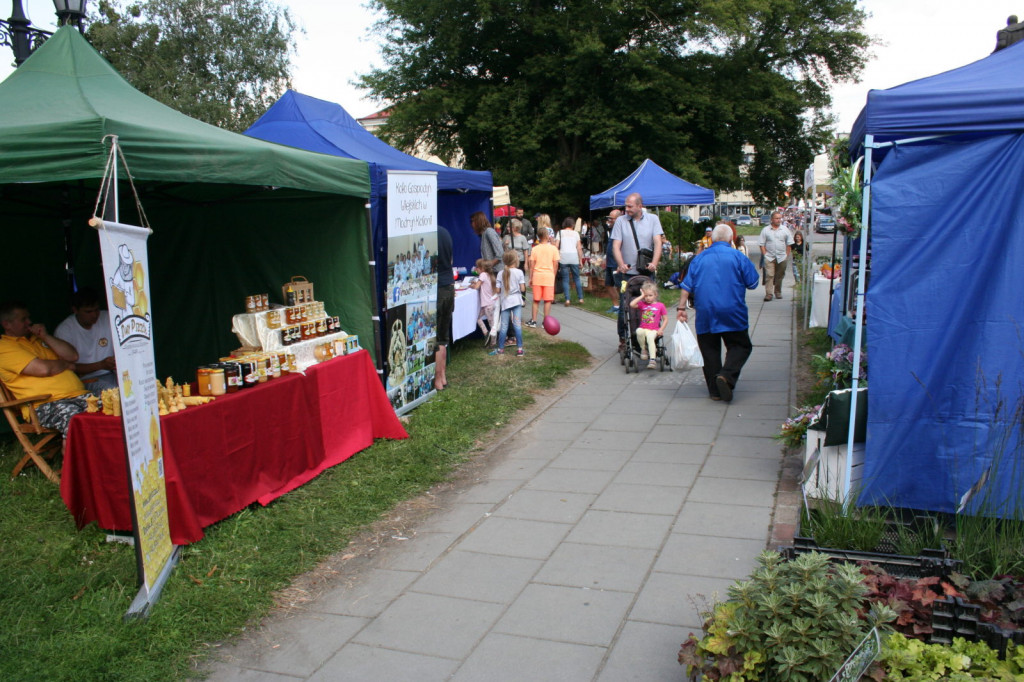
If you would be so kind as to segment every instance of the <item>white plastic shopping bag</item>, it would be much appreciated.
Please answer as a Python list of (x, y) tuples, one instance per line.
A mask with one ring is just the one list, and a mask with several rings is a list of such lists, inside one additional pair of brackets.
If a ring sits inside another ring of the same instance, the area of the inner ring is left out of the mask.
[(670, 344), (670, 357), (672, 369), (676, 371), (684, 371), (703, 367), (703, 359), (696, 338), (686, 323), (677, 320)]

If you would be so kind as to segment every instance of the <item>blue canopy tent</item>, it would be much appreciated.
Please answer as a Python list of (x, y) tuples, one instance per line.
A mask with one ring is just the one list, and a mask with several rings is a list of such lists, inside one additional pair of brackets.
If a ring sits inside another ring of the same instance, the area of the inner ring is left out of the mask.
[(1024, 409), (1024, 310), (1020, 268), (1024, 258), (1024, 81), (1024, 42), (968, 65), (883, 91), (871, 91), (850, 137), (854, 159), (864, 155), (866, 222), (872, 253), (870, 287), (857, 293), (865, 303), (870, 383), (862, 503), (875, 502), (935, 511), (955, 512), (972, 486), (987, 479), (966, 509), (999, 516), (1020, 516), (1024, 510), (1022, 494), (1024, 447), (1020, 410)]
[[(316, 152), (366, 161), (369, 165), (371, 186), (370, 207), (373, 238), (374, 259), (379, 263), (387, 263), (387, 174), (389, 170), (437, 172), (438, 201), (438, 224), (446, 227), (453, 236), (453, 262), (455, 266), (473, 267), (480, 254), (480, 241), (470, 227), (469, 217), (478, 210), (490, 215), (493, 181), (490, 171), (472, 171), (452, 168), (419, 159), (393, 148), (365, 129), (339, 105), (289, 90), (259, 119), (244, 134), (248, 136)], [(384, 267), (377, 269), (378, 300), (383, 301), (384, 286), (387, 274)]]
[(688, 182), (670, 173), (647, 158), (637, 169), (621, 182), (605, 191), (589, 197), (591, 210), (619, 207), (623, 206), (628, 195), (638, 191), (643, 198), (643, 204), (649, 206), (702, 205), (713, 204), (715, 200), (714, 191)]

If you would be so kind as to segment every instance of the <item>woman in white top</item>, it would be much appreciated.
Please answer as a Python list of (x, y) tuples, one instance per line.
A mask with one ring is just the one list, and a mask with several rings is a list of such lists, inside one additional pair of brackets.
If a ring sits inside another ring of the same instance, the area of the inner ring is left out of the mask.
[(574, 228), (575, 222), (574, 218), (566, 218), (563, 222), (559, 237), (559, 246), (561, 278), (565, 299), (565, 306), (569, 306), (571, 301), (570, 280), (570, 274), (575, 284), (579, 303), (583, 304), (583, 293), (580, 275), (580, 265), (583, 260), (583, 254), (580, 236)]

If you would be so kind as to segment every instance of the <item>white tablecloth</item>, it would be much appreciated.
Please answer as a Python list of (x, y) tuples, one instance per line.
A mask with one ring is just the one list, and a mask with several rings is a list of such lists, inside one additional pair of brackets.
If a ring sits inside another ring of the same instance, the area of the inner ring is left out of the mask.
[(474, 289), (467, 288), (463, 290), (456, 290), (456, 295), (452, 322), (453, 330), (453, 341), (469, 335), (477, 328), (476, 322), (479, 308), (479, 292)]
[(811, 307), (809, 321), (809, 327), (828, 327), (830, 288), (842, 288), (842, 282), (841, 277), (831, 281), (819, 272), (814, 273), (814, 285), (812, 291)]

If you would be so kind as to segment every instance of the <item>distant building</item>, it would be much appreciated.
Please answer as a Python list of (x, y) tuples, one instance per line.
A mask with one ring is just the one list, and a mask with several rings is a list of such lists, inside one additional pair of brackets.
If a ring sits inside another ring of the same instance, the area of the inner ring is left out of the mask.
[[(386, 123), (390, 115), (390, 107), (355, 120), (366, 130), (378, 136), (377, 130)], [(417, 158), (437, 164), (442, 165), (448, 165), (443, 160), (427, 151), (424, 145), (418, 144), (414, 150), (401, 150)], [(453, 164), (452, 167), (457, 168), (462, 168), (462, 159), (460, 154), (457, 161), (458, 165)]]

